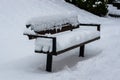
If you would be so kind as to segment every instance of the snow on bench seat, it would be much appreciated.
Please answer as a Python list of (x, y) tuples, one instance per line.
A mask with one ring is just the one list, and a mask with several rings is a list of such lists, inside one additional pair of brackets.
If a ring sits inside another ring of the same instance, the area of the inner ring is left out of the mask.
[(60, 14), (45, 16), (43, 16), (31, 19), (31, 20), (27, 22), (27, 25), (31, 25), (28, 27), (32, 28), (30, 29), (36, 31), (34, 32), (39, 32), (40, 31), (52, 29), (56, 28), (60, 28), (64, 26), (62, 25), (68, 24), (72, 24), (70, 25), (75, 26), (79, 24), (78, 20), (78, 16), (74, 13), (63, 13), (65, 14), (62, 13)]
[[(72, 31), (68, 31), (55, 34), (54, 34), (50, 36), (56, 37), (56, 41), (57, 45), (56, 44), (57, 47), (57, 51), (59, 51), (70, 47), (76, 45), (87, 41), (98, 37), (100, 36), (100, 32), (92, 29), (86, 29), (78, 28), (80, 29), (75, 29)], [(47, 52), (47, 51), (51, 52), (52, 50), (52, 39), (41, 38), (37, 38), (35, 42), (35, 51), (42, 51)]]

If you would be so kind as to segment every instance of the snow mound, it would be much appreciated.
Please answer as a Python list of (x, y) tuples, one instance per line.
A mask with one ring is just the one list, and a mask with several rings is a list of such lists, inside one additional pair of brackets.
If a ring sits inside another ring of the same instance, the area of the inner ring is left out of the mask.
[(77, 15), (74, 13), (66, 13), (68, 14), (64, 13), (60, 13), (60, 14), (45, 16), (43, 16), (31, 19), (32, 20), (28, 21), (27, 25), (30, 25), (31, 30), (34, 30), (36, 32), (46, 30), (48, 30), (52, 28), (54, 29), (55, 28), (59, 28), (64, 27), (61, 25), (68, 24), (68, 23), (74, 26), (78, 25), (79, 24)]
[(108, 10), (109, 8), (109, 14), (118, 15), (120, 15), (120, 10), (118, 9), (117, 8), (117, 7), (112, 6), (114, 5), (109, 5)]

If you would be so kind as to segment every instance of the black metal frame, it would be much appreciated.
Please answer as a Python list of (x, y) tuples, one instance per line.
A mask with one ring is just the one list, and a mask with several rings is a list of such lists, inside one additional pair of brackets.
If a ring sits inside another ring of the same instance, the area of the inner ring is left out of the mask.
[(80, 57), (84, 57), (84, 53), (85, 45), (82, 45), (80, 48), (79, 58)]
[(46, 67), (46, 71), (51, 72), (52, 70), (52, 65), (53, 55), (51, 54), (47, 54)]

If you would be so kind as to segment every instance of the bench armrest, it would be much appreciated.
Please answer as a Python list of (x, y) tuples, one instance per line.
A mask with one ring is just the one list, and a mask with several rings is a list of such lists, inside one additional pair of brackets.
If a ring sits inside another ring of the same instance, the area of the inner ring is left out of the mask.
[[(33, 35), (25, 34), (23, 35), (27, 35), (29, 39), (34, 39), (39, 37), (42, 38), (52, 39), (52, 52), (54, 55), (58, 55), (56, 53), (56, 37), (51, 37), (38, 35)], [(37, 52), (37, 51), (36, 50), (36, 52)]]
[(98, 31), (100, 31), (100, 24), (92, 24), (80, 23), (79, 26), (96, 26)]
[(38, 37), (45, 38), (47, 38), (52, 39), (57, 37), (52, 37), (44, 36), (36, 34), (22, 34), (28, 36), (29, 39), (34, 39)]
[(45, 38), (52, 39), (52, 54), (57, 55), (56, 50), (56, 37), (52, 37), (42, 36), (36, 35), (35, 37)]

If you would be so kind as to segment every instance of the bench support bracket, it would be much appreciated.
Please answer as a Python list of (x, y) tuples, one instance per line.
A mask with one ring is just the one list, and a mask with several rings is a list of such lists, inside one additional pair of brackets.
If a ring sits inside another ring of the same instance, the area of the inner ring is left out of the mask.
[(47, 54), (47, 58), (46, 65), (46, 71), (51, 72), (52, 70), (52, 58), (53, 56), (51, 54)]
[(80, 46), (80, 50), (79, 57), (84, 57), (84, 53), (85, 45), (81, 45), (83, 46)]

